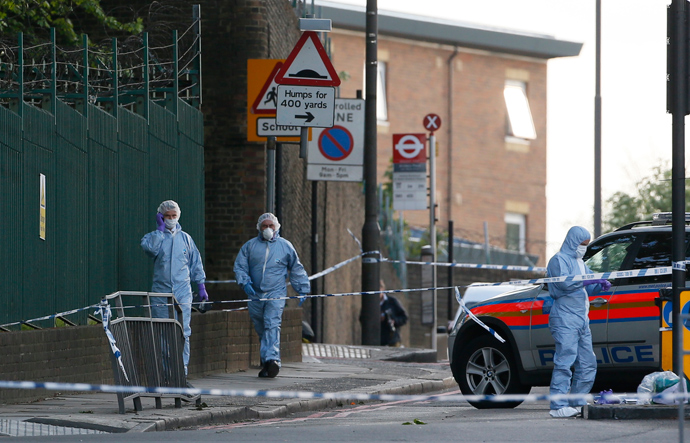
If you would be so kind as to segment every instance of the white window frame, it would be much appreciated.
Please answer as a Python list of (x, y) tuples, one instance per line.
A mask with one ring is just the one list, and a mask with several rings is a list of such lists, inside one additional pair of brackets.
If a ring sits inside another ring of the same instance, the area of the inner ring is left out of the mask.
[(519, 229), (518, 248), (518, 252), (522, 254), (526, 254), (526, 218), (525, 214), (513, 213), (505, 213), (504, 220), (506, 224), (506, 245), (507, 247), (508, 240), (507, 236), (508, 232), (508, 225), (517, 225)]
[[(377, 65), (377, 111), (376, 109), (377, 120), (379, 123), (383, 122), (388, 123), (388, 117), (387, 94), (386, 95), (387, 87), (386, 81), (387, 63), (384, 61), (378, 60)], [(366, 66), (364, 72), (364, 89), (366, 92)]]
[(536, 132), (526, 92), (528, 86), (524, 81), (506, 80), (504, 87), (504, 99), (506, 104), (507, 116), (507, 138), (515, 138), (525, 140), (532, 140), (536, 139)]

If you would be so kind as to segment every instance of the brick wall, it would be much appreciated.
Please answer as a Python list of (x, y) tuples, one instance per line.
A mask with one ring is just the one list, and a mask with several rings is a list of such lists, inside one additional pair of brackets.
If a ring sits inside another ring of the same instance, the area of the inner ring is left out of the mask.
[[(302, 33), (298, 30), (298, 20), (288, 0), (202, 0), (198, 1), (170, 0), (176, 10), (166, 10), (165, 21), (187, 23), (191, 20), (192, 4), (201, 4), (202, 39), (203, 103), (200, 110), (204, 113), (206, 238), (204, 263), (208, 280), (234, 279), (233, 265), (238, 251), (245, 242), (256, 235), (256, 220), (265, 210), (266, 178), (266, 149), (264, 143), (247, 142), (247, 59), (285, 59)], [(317, 186), (318, 238), (316, 263), (312, 264), (311, 249), (312, 185), (306, 178), (306, 161), (299, 158), (299, 147), (295, 144), (283, 144), (283, 180), (280, 184), (283, 201), (281, 234), (293, 243), (303, 264), (309, 273), (324, 269), (359, 253), (358, 248), (347, 232), (347, 227), (360, 238), (364, 215), (364, 200), (361, 183), (319, 182)], [(315, 300), (323, 324), (319, 331), (320, 339), (328, 342), (350, 344), (360, 343), (359, 316), (361, 301), (357, 296)], [(318, 292), (351, 292), (360, 290), (361, 262), (354, 262), (317, 282)], [(212, 301), (246, 299), (238, 286), (230, 284), (208, 284), (208, 290)], [(126, 0), (130, 8), (125, 8), (120, 0), (102, 0), (105, 11), (146, 11), (148, 2), (141, 0)], [(304, 304), (304, 319), (312, 323), (311, 299)], [(353, 90), (339, 95), (350, 98), (356, 96)], [(287, 306), (295, 306), (297, 301), (289, 301)], [(228, 304), (236, 308), (242, 304)]]
[[(380, 183), (392, 157), (392, 133), (425, 133), (421, 122), (427, 113), (437, 113), (443, 121), (441, 130), (436, 132), (438, 148), (437, 163), (437, 180), (438, 226), (447, 226), (449, 218), (455, 221), (455, 235), (483, 243), (483, 223), (487, 220), (491, 244), (505, 248), (506, 225), (503, 217), (513, 202), (526, 203), (528, 208), (526, 240), (528, 253), (540, 255), (539, 264), (545, 264), (546, 216), (546, 61), (503, 54), (474, 51), (460, 48), (452, 61), (454, 47), (379, 35), (378, 44), (379, 61), (386, 63), (386, 77), (388, 112), (388, 124), (378, 126), (378, 174)], [(527, 79), (527, 92), (537, 134), (525, 152), (509, 149), (505, 137), (506, 113), (503, 92), (505, 81), (516, 72)], [(338, 72), (345, 71), (351, 76), (339, 86), (343, 96), (354, 96), (356, 90), (363, 88), (365, 42), (363, 33), (335, 29), (331, 34), (333, 63)], [(413, 226), (428, 228), (428, 211), (404, 211), (404, 218)], [(449, 119), (449, 69), (453, 69), (453, 117)], [(453, 127), (452, 150), (449, 150), (449, 131)]]
[[(73, 383), (113, 384), (113, 375), (110, 357), (111, 351), (101, 325), (95, 325), (15, 332), (0, 333), (0, 380), (23, 380), (41, 382), (47, 381)], [(258, 338), (252, 327), (247, 311), (224, 312), (220, 311), (211, 311), (204, 314), (193, 314), (192, 319), (191, 354), (189, 372), (191, 378), (219, 372), (235, 372), (259, 365), (259, 351)], [(301, 309), (288, 308), (284, 311), (281, 335), (281, 358), (284, 362), (301, 361)], [(0, 403), (28, 402), (51, 396), (55, 393), (44, 390), (18, 390), (6, 389), (0, 391)]]
[[(206, 167), (206, 271), (209, 279), (234, 279), (232, 269), (236, 255), (243, 243), (256, 235), (256, 220), (264, 210), (266, 186), (266, 149), (263, 143), (246, 142), (246, 60), (252, 58), (286, 58), (299, 37), (297, 18), (288, 2), (281, 0), (263, 1), (235, 1), (226, 10), (211, 2), (201, 8), (204, 19), (204, 54), (214, 55), (204, 58), (204, 99)], [(317, 262), (312, 264), (311, 253), (312, 183), (306, 180), (306, 159), (299, 159), (299, 145), (284, 143), (283, 148), (283, 180), (280, 184), (283, 201), (281, 234), (292, 242), (306, 269), (311, 274), (358, 254), (358, 248), (347, 232), (347, 227), (360, 237), (364, 217), (362, 185), (350, 183), (319, 182), (317, 186), (318, 235)], [(318, 332), (320, 340), (327, 342), (352, 344), (361, 342), (359, 331), (359, 299), (355, 297), (314, 301), (323, 324)], [(355, 262), (316, 282), (318, 292), (348, 292), (360, 290), (361, 263)], [(214, 285), (209, 288), (213, 300), (230, 300), (246, 297), (235, 285)], [(312, 300), (304, 304), (303, 319), (312, 324)], [(297, 301), (289, 301), (288, 306), (295, 306)], [(225, 14), (232, 18), (226, 21)]]

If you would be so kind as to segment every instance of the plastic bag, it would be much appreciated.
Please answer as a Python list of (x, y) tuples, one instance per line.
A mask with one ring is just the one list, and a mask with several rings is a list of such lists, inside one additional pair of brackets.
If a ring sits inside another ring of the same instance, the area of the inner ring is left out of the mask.
[[(645, 376), (637, 389), (637, 394), (649, 394), (651, 395), (663, 393), (665, 394), (670, 393), (683, 392), (678, 388), (682, 389), (682, 385), (679, 384), (680, 378), (676, 374), (671, 371), (666, 371), (662, 372), (655, 372)], [(660, 404), (678, 404), (678, 399), (674, 400), (661, 398), (655, 398), (652, 402)], [(651, 404), (653, 399), (649, 398), (647, 399), (638, 399), (638, 404)], [(687, 379), (686, 381), (686, 390), (687, 388)]]

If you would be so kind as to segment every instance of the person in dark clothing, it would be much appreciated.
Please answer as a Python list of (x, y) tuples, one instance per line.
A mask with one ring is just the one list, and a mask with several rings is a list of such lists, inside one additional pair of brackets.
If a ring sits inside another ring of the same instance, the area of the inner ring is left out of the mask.
[(401, 346), (401, 338), (399, 328), (407, 323), (408, 316), (404, 308), (396, 298), (392, 296), (380, 293), (381, 329), (381, 345), (398, 347)]

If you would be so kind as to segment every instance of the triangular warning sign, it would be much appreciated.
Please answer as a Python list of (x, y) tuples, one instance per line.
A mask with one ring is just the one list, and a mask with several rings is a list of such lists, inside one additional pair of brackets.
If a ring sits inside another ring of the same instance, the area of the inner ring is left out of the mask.
[(321, 86), (339, 86), (341, 82), (316, 32), (312, 31), (305, 31), (298, 41), (275, 78), (276, 83), (284, 85)]
[(283, 65), (283, 61), (278, 61), (274, 67), (255, 100), (252, 106), (252, 113), (257, 114), (276, 114), (277, 102), (277, 84), (275, 80), (276, 75)]

